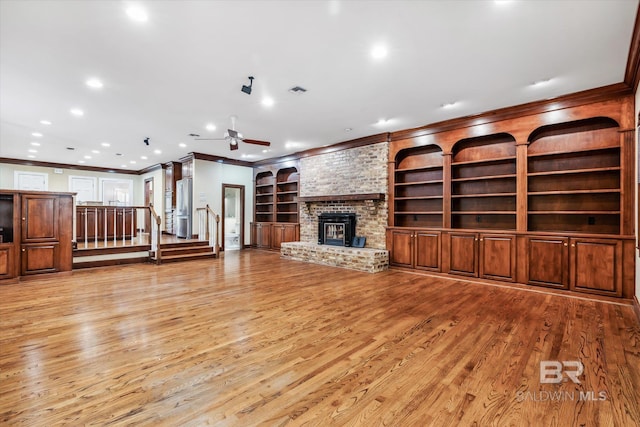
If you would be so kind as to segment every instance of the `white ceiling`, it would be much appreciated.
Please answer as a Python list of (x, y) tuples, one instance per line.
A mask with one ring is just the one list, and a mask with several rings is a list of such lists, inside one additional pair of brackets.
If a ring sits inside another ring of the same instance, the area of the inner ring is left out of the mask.
[[(406, 1), (219, 1), (19, 0), (0, 0), (0, 157), (42, 161), (100, 167), (138, 170), (196, 152), (254, 161), (388, 131), (394, 131), (589, 89), (623, 81), (638, 1), (634, 0)], [(236, 128), (248, 138), (272, 141), (271, 151), (243, 143), (233, 153), (224, 141), (196, 141), (187, 135), (192, 132), (208, 137), (221, 137), (230, 124), (230, 115), (238, 116)], [(149, 17), (146, 23), (131, 21), (124, 10), (133, 4), (144, 7)], [(389, 53), (382, 59), (372, 59), (371, 50), (377, 44), (385, 45)], [(249, 75), (255, 76), (252, 95), (240, 92)], [(84, 83), (93, 76), (103, 80), (103, 89), (92, 89)], [(296, 84), (309, 90), (301, 95), (287, 92)], [(260, 103), (268, 95), (276, 102), (269, 109)], [(70, 115), (70, 108), (82, 108), (83, 118)], [(531, 87), (532, 82), (551, 79), (546, 85)], [(218, 127), (213, 133), (204, 128), (209, 121)], [(453, 108), (441, 108), (448, 102), (457, 102)], [(149, 136), (149, 147), (142, 141)]]

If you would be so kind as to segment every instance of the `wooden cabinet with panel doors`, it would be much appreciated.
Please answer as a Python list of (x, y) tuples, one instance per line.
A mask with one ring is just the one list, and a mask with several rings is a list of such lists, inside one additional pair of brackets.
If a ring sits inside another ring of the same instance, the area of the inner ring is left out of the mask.
[(11, 279), (34, 274), (67, 271), (72, 270), (73, 208), (73, 193), (25, 192), (6, 190), (0, 190), (0, 224), (2, 239), (0, 246), (0, 280)]
[(611, 95), (600, 101), (574, 101), (569, 105), (550, 102), (536, 112), (524, 114), (503, 112), (490, 118), (490, 124), (461, 120), (459, 125), (409, 130), (392, 133), (389, 151), (389, 226), (387, 232), (387, 244), (392, 265), (418, 269), (417, 259), (424, 256), (433, 258), (434, 249), (423, 250), (414, 242), (416, 233), (439, 233), (439, 269), (442, 273), (555, 288), (574, 292), (628, 298), (633, 298), (635, 269), (634, 246), (634, 175), (635, 157), (632, 96)]
[(299, 206), (298, 202), (299, 190), (299, 166), (298, 161), (289, 161), (277, 164), (257, 166), (254, 170), (254, 221), (251, 226), (252, 230), (251, 246), (258, 248), (279, 250), (281, 243), (299, 240)]

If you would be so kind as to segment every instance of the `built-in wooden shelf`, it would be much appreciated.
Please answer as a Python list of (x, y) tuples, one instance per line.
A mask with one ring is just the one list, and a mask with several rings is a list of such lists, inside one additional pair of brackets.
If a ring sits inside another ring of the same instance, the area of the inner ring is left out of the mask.
[(381, 201), (385, 199), (385, 193), (362, 193), (360, 194), (330, 195), (316, 196), (311, 196), (299, 197), (297, 201), (304, 202), (322, 202), (345, 201), (361, 201), (366, 200)]

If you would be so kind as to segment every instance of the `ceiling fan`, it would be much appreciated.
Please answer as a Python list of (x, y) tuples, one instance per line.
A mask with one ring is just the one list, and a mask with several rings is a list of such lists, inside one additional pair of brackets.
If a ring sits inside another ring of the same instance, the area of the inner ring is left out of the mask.
[(235, 121), (237, 117), (235, 115), (231, 117), (232, 124), (231, 128), (226, 131), (223, 138), (195, 138), (195, 140), (223, 140), (228, 141), (230, 146), (230, 150), (238, 150), (238, 142), (241, 141), (250, 144), (265, 146), (270, 146), (270, 142), (266, 141), (251, 139), (244, 138), (242, 134), (235, 130)]

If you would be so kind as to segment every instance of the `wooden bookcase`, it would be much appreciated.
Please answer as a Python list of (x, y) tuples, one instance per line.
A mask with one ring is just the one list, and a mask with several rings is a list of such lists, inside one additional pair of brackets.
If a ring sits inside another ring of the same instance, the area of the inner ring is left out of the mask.
[(257, 174), (255, 182), (255, 222), (273, 222), (274, 211), (274, 177), (272, 171), (266, 171)]
[(299, 175), (298, 170), (294, 167), (290, 167), (278, 170), (276, 178), (276, 189), (275, 208), (276, 222), (283, 223), (298, 223), (298, 197)]
[(516, 230), (516, 149), (515, 140), (511, 135), (499, 134), (463, 140), (456, 144), (453, 151), (451, 169), (451, 220), (452, 228), (465, 229), (495, 229)]
[(539, 112), (529, 110), (499, 119), (488, 113), (483, 120), (478, 118), (441, 123), (433, 130), (412, 129), (391, 134), (389, 150), (389, 226), (387, 230), (387, 248), (390, 252), (390, 264), (399, 267), (547, 287), (614, 297), (633, 298), (635, 284), (634, 186), (636, 159), (633, 108), (633, 96), (614, 94), (600, 101), (588, 99), (582, 104), (572, 99), (570, 105), (555, 100), (536, 107)]
[(429, 146), (405, 151), (399, 156), (394, 173), (394, 221), (396, 225), (404, 227), (441, 227), (443, 223), (443, 160), (442, 151), (439, 147)]
[(299, 188), (299, 167), (297, 161), (280, 164), (260, 166), (254, 169), (255, 191), (254, 221), (251, 225), (251, 243), (253, 247), (279, 250), (281, 243), (299, 240), (299, 208), (298, 204)]
[(536, 133), (528, 147), (527, 159), (528, 167), (527, 179), (528, 189), (528, 231), (547, 231), (582, 232), (598, 234), (620, 234), (621, 192), (621, 163), (620, 140), (617, 123), (611, 119), (596, 118), (552, 126), (548, 126)]

